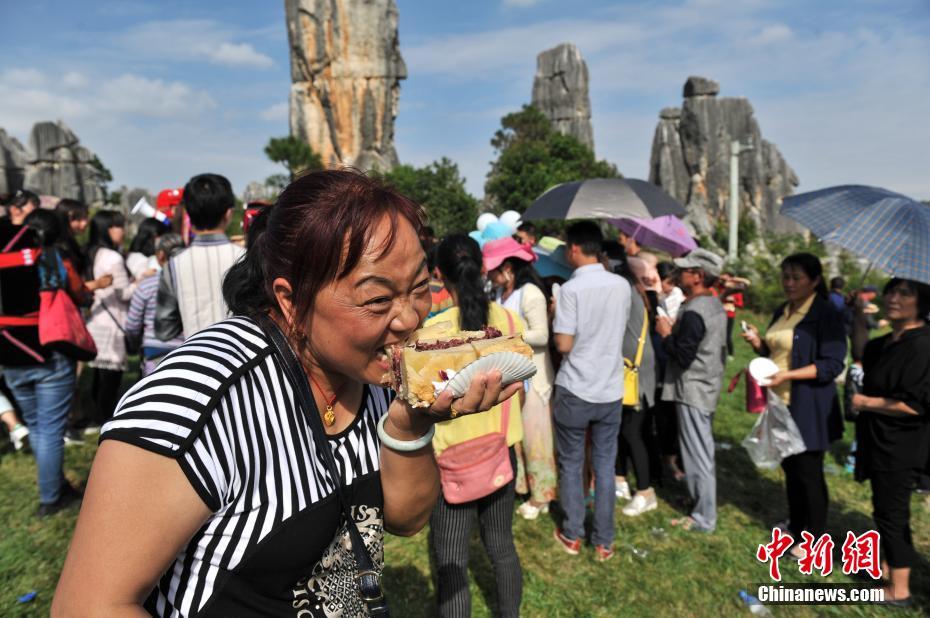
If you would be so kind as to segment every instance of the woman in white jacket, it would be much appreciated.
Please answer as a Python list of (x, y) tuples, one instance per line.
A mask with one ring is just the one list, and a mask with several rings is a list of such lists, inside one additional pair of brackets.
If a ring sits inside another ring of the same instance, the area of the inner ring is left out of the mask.
[(554, 373), (549, 351), (549, 324), (546, 288), (532, 265), (537, 257), (530, 247), (509, 237), (487, 242), (483, 248), (484, 264), (488, 277), (496, 289), (498, 303), (520, 315), (526, 325), (523, 336), (526, 343), (532, 347), (537, 371), (526, 388), (526, 397), (523, 409), (524, 437), (522, 444), (522, 456), (518, 458), (517, 492), (528, 492), (531, 497), (516, 510), (525, 519), (535, 519), (539, 514), (548, 512), (549, 503), (557, 497), (557, 471), (555, 461), (550, 401), (554, 379)]
[(125, 222), (122, 214), (114, 211), (98, 211), (91, 220), (88, 250), (89, 278), (96, 279), (105, 275), (112, 275), (112, 285), (105, 289), (96, 289), (86, 325), (95, 343), (98, 352), (96, 358), (87, 364), (93, 369), (92, 394), (95, 409), (91, 416), (92, 425), (101, 425), (112, 416), (117, 402), (122, 375), (128, 368), (128, 357), (123, 327), (131, 298), (136, 286), (131, 282), (121, 250), (125, 232)]

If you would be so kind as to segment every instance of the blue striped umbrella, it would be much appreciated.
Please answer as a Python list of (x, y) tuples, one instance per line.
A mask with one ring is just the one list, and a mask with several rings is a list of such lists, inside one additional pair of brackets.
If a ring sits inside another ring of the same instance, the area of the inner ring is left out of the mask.
[(792, 196), (785, 199), (780, 212), (810, 229), (820, 240), (837, 245), (872, 262), (875, 266), (894, 276), (930, 284), (930, 207), (905, 196), (880, 188), (855, 185), (846, 185)]

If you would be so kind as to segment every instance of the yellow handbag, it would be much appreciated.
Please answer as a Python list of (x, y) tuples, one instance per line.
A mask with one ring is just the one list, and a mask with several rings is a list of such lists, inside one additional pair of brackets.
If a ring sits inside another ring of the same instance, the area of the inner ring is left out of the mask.
[(642, 331), (639, 338), (635, 361), (624, 358), (624, 384), (623, 405), (631, 407), (640, 407), (639, 373), (639, 368), (642, 361), (647, 333), (648, 323), (648, 315), (644, 306)]

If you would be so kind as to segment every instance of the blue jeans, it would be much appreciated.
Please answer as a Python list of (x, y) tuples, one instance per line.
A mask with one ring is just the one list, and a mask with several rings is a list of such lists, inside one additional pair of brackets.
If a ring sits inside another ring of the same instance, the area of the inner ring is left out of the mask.
[(62, 486), (65, 481), (63, 473), (64, 436), (76, 381), (75, 362), (58, 353), (54, 353), (45, 364), (20, 367), (4, 367), (4, 375), (6, 382), (15, 398), (30, 433), (30, 444), (35, 455), (38, 470), (39, 503), (50, 504), (58, 500)]
[(560, 500), (565, 517), (562, 528), (563, 534), (570, 539), (578, 539), (584, 537), (584, 496), (583, 469), (585, 457), (585, 437), (589, 426), (591, 431), (592, 451), (592, 462), (595, 478), (595, 497), (592, 542), (597, 545), (610, 546), (614, 540), (615, 530), (614, 517), (616, 484), (614, 475), (622, 408), (621, 401), (606, 403), (591, 403), (580, 398), (558, 385), (555, 389), (553, 414), (560, 478)]

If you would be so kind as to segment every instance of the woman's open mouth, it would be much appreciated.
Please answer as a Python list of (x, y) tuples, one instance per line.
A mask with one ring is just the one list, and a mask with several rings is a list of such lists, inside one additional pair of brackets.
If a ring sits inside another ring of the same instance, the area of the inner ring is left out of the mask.
[(385, 349), (381, 349), (376, 353), (375, 357), (377, 361), (380, 368), (386, 372), (391, 369), (391, 360), (389, 355)]

